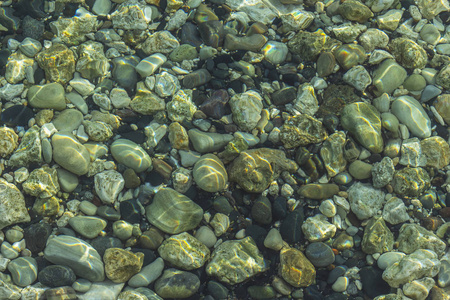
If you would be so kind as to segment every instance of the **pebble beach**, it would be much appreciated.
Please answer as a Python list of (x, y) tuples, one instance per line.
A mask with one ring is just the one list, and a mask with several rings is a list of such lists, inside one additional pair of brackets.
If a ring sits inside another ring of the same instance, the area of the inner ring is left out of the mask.
[(447, 0), (29, 0), (2, 0), (0, 4), (0, 300), (148, 300), (177, 299), (202, 300), (293, 299), (318, 300), (449, 300), (450, 292), (450, 8)]

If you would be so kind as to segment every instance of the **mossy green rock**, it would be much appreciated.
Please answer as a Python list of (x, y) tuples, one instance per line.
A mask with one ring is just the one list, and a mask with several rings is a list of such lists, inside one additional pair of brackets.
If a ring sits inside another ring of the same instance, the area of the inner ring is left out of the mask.
[(426, 52), (423, 47), (419, 45), (415, 42), (409, 39), (405, 38), (397, 38), (390, 43), (389, 48), (396, 59), (403, 67), (413, 69), (417, 68), (420, 69), (424, 68), (428, 61)]
[(368, 254), (381, 253), (387, 252), (392, 250), (394, 242), (394, 237), (392, 233), (387, 226), (383, 218), (379, 217), (373, 217), (368, 223), (365, 228), (362, 243), (362, 248), (363, 252)]
[(169, 56), (169, 59), (175, 62), (181, 62), (185, 60), (191, 60), (198, 57), (198, 53), (195, 47), (192, 46), (188, 44), (182, 44), (177, 48), (173, 50)]
[(383, 140), (381, 134), (381, 121), (379, 111), (373, 106), (363, 102), (358, 102), (347, 105), (342, 112), (341, 121), (342, 126), (352, 134), (359, 142), (364, 147), (374, 153), (380, 153), (383, 149)]
[(406, 167), (394, 173), (392, 185), (396, 194), (403, 196), (417, 197), (426, 190), (430, 188), (430, 177), (428, 173), (425, 169), (418, 167), (416, 168)]

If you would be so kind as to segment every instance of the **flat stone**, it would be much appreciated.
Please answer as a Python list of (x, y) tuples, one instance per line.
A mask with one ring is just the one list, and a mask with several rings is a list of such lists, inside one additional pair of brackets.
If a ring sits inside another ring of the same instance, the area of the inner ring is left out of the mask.
[(59, 131), (64, 131), (71, 132), (76, 129), (81, 125), (83, 119), (83, 115), (79, 110), (75, 109), (66, 109), (60, 113), (52, 122), (55, 126), (55, 128)]
[(72, 134), (68, 133), (57, 133), (52, 136), (53, 156), (54, 161), (67, 170), (77, 175), (83, 175), (87, 173), (89, 168), (90, 160), (89, 152), (87, 150)]
[(312, 264), (316, 267), (326, 267), (331, 264), (334, 263), (335, 259), (335, 255), (331, 247), (326, 244), (322, 242), (313, 242), (308, 245), (305, 251), (306, 256)]
[(152, 167), (152, 162), (150, 157), (140, 146), (133, 142), (129, 140), (125, 139), (119, 139), (114, 141), (110, 148), (113, 156), (117, 161), (139, 173), (144, 171)]
[(157, 192), (153, 199), (153, 203), (146, 207), (146, 215), (149, 222), (161, 230), (170, 234), (176, 234), (193, 229), (198, 226), (203, 217), (203, 209), (187, 197), (169, 188), (163, 188)]
[(72, 269), (66, 266), (60, 265), (50, 265), (41, 270), (38, 275), (39, 282), (47, 286), (52, 287), (66, 286), (70, 286), (76, 281), (76, 276)]
[(315, 184), (307, 184), (302, 186), (298, 191), (299, 195), (303, 196), (304, 197), (316, 200), (322, 200), (330, 198), (339, 192), (339, 187), (335, 184), (322, 184), (319, 183)]
[(49, 261), (53, 263), (68, 266), (74, 271), (77, 276), (93, 281), (104, 281), (104, 266), (100, 256), (94, 248), (82, 240), (71, 236), (62, 235), (53, 238), (49, 240), (44, 251), (44, 257)]
[(106, 227), (107, 223), (106, 221), (102, 219), (97, 217), (83, 216), (77, 216), (70, 219), (69, 222), (70, 226), (77, 232), (83, 236), (90, 239), (96, 238), (102, 230)]

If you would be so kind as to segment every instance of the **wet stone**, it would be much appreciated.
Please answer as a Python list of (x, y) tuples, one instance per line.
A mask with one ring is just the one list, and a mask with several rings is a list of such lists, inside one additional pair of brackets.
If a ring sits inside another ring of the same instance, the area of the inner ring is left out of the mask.
[(260, 224), (269, 225), (272, 221), (272, 206), (270, 200), (266, 197), (260, 197), (254, 202), (251, 210), (251, 214), (254, 221)]
[(229, 101), (230, 106), (232, 111), (233, 117), (234, 122), (244, 131), (250, 131), (254, 129), (261, 117), (261, 112), (263, 107), (262, 98), (260, 94), (254, 91), (250, 91), (243, 93), (234, 95)]
[(150, 157), (140, 146), (133, 142), (129, 140), (125, 139), (117, 139), (111, 146), (111, 152), (114, 158), (120, 163), (128, 167), (133, 169), (136, 173), (142, 172), (152, 167), (152, 162)]
[(169, 188), (165, 188), (158, 191), (155, 196), (152, 203), (146, 207), (146, 215), (149, 222), (161, 230), (170, 234), (175, 234), (190, 230), (198, 226), (203, 216), (203, 209), (187, 197)]
[(393, 163), (392, 159), (388, 157), (384, 157), (379, 163), (375, 163), (371, 169), (373, 186), (376, 188), (381, 188), (389, 184), (393, 177), (395, 169)]
[(135, 254), (130, 251), (118, 248), (107, 248), (104, 254), (103, 259), (105, 266), (105, 273), (108, 279), (116, 283), (121, 283), (126, 282), (134, 275), (138, 273), (141, 269), (143, 264), (144, 254), (140, 252)]
[(137, 85), (137, 89), (135, 97), (131, 100), (130, 105), (131, 109), (143, 115), (152, 115), (160, 111), (164, 110), (165, 104), (164, 99), (160, 98), (157, 94), (147, 89), (140, 81)]
[(114, 1), (112, 2), (122, 3), (117, 8), (111, 15), (111, 20), (114, 28), (117, 28), (125, 30), (143, 30), (147, 29), (148, 24), (151, 20), (152, 14), (151, 8), (142, 2), (132, 0), (130, 1)]
[(313, 265), (300, 250), (293, 248), (281, 250), (280, 255), (280, 272), (283, 279), (288, 283), (295, 287), (306, 287), (311, 285), (315, 283), (316, 270)]
[(180, 122), (187, 121), (191, 121), (193, 118), (193, 116), (197, 109), (195, 105), (192, 101), (192, 90), (185, 89), (183, 90), (178, 90), (172, 98), (173, 99), (166, 104), (166, 109), (168, 117), (171, 121)]
[(450, 89), (450, 81), (449, 77), (450, 73), (450, 64), (448, 64), (444, 66), (437, 75), (436, 78), (436, 83), (446, 89)]
[(273, 180), (275, 180), (279, 176), (281, 172), (285, 170), (294, 173), (297, 169), (296, 163), (286, 158), (285, 154), (282, 151), (268, 148), (262, 148), (245, 151), (240, 153), (239, 157), (235, 159), (228, 169), (229, 180), (238, 183), (246, 192), (259, 193), (265, 190)]
[(375, 87), (375, 94), (379, 96), (385, 93), (391, 93), (403, 83), (407, 76), (406, 70), (392, 59), (386, 59), (380, 64), (374, 72), (373, 77), (373, 84)]
[(372, 105), (361, 102), (360, 102), (347, 105), (342, 112), (341, 119), (342, 126), (347, 130), (366, 148), (372, 152), (379, 153), (383, 150), (383, 140), (381, 136), (381, 121), (379, 113)]
[(70, 219), (69, 223), (72, 228), (81, 235), (87, 238), (92, 239), (98, 236), (101, 231), (106, 227), (107, 223), (106, 221), (102, 219), (97, 217), (81, 216), (77, 216)]
[(93, 281), (104, 281), (104, 266), (99, 255), (95, 249), (84, 241), (74, 237), (63, 235), (61, 236), (55, 237), (49, 240), (44, 251), (44, 257), (49, 261), (53, 263), (68, 266), (80, 277)]
[(107, 170), (102, 172), (95, 175), (94, 178), (95, 189), (98, 195), (102, 202), (106, 204), (110, 204), (114, 203), (118, 196), (118, 195), (122, 190), (124, 186), (124, 179), (120, 173), (114, 170)]
[(402, 96), (394, 100), (391, 107), (391, 112), (398, 118), (400, 122), (407, 126), (412, 135), (416, 136), (420, 138), (425, 138), (431, 136), (431, 122), (428, 116), (423, 108), (419, 102), (410, 96)]
[(37, 278), (38, 268), (37, 262), (34, 258), (30, 257), (22, 257), (12, 260), (8, 265), (8, 270), (11, 274), (13, 282), (20, 287), (24, 287), (30, 285), (35, 282)]
[(361, 46), (357, 44), (346, 44), (339, 47), (333, 52), (334, 56), (341, 67), (342, 67), (346, 70), (350, 69), (355, 66), (362, 64), (366, 58), (365, 49)]
[(333, 184), (321, 184), (317, 183), (319, 184), (307, 184), (301, 187), (298, 192), (300, 196), (312, 199), (318, 200), (322, 200), (330, 198), (339, 192), (339, 188), (337, 185)]
[(219, 48), (217, 47), (222, 46), (225, 33), (223, 27), (223, 22), (222, 22), (218, 20), (209, 20), (207, 21), (202, 23), (198, 25), (198, 31), (200, 34), (201, 38), (205, 44), (214, 48)]
[(381, 253), (393, 250), (394, 240), (394, 236), (387, 226), (383, 218), (378, 217), (374, 217), (369, 221), (364, 230), (364, 234), (363, 239), (361, 244), (363, 252), (368, 254)]
[(64, 109), (52, 122), (57, 130), (59, 131), (64, 131), (71, 132), (76, 129), (81, 125), (83, 119), (83, 115), (82, 114), (79, 110), (75, 109)]
[(193, 170), (193, 176), (194, 180), (199, 187), (204, 190), (210, 192), (217, 192), (223, 190), (227, 184), (228, 180), (228, 176), (225, 168), (222, 162), (215, 155), (211, 154), (204, 154), (195, 164)]
[(316, 216), (307, 218), (302, 225), (302, 230), (306, 239), (307, 239), (311, 242), (318, 242), (326, 240), (331, 238), (335, 235), (336, 231), (336, 226), (328, 222), (327, 217), (321, 214), (314, 215)]
[(164, 260), (168, 261), (169, 264), (184, 270), (193, 270), (201, 267), (205, 264), (209, 257), (210, 253), (209, 249), (205, 245), (188, 233), (185, 232), (166, 239), (158, 249), (158, 252)]
[(165, 270), (161, 277), (155, 282), (155, 292), (164, 299), (169, 298), (184, 298), (192, 296), (196, 293), (200, 286), (200, 280), (195, 274), (171, 268)]
[(73, 52), (67, 48), (64, 44), (55, 43), (49, 48), (42, 51), (36, 55), (36, 59), (40, 66), (45, 72), (46, 77), (48, 81), (55, 82), (66, 83), (72, 79), (75, 71), (75, 58)]
[(230, 51), (239, 50), (246, 50), (254, 52), (259, 52), (267, 42), (267, 38), (261, 34), (256, 34), (248, 36), (244, 36), (240, 37), (229, 34), (225, 35), (224, 47)]
[(35, 108), (53, 109), (58, 110), (62, 110), (66, 108), (64, 87), (58, 83), (50, 83), (43, 85), (39, 86), (37, 85), (30, 88), (27, 95), (30, 105)]
[(335, 262), (335, 256), (333, 251), (330, 246), (322, 242), (315, 242), (308, 245), (305, 251), (305, 255), (314, 266), (319, 268), (324, 267), (326, 267), (331, 264)]
[(190, 89), (203, 85), (207, 83), (211, 80), (211, 74), (205, 69), (201, 69), (190, 73), (184, 77), (183, 82), (183, 86), (188, 89)]
[(416, 197), (426, 190), (430, 187), (430, 177), (428, 173), (425, 169), (418, 167), (416, 168), (406, 167), (402, 169), (395, 172), (392, 183), (395, 192), (400, 195), (405, 196), (409, 196)]
[(148, 265), (143, 267), (140, 272), (135, 275), (128, 281), (128, 285), (132, 286), (133, 287), (143, 287), (147, 286), (151, 283), (153, 282), (161, 275), (164, 268), (164, 262), (162, 258), (157, 258), (156, 260)]
[(358, 180), (362, 180), (367, 179), (371, 177), (371, 173), (372, 165), (368, 163), (359, 160), (355, 160), (349, 165), (348, 170), (349, 174), (354, 178)]
[(77, 175), (83, 175), (87, 173), (89, 167), (90, 161), (89, 153), (85, 147), (71, 134), (67, 133), (57, 133), (52, 136), (53, 156), (54, 161), (67, 170)]
[(376, 189), (369, 184), (364, 184), (360, 182), (357, 182), (352, 185), (348, 191), (348, 196), (352, 212), (361, 220), (367, 219), (373, 217), (383, 205), (384, 201), (384, 192), (378, 189)]
[(11, 54), (8, 58), (6, 65), (5, 78), (9, 84), (15, 84), (21, 82), (26, 76), (26, 68), (34, 66), (34, 60), (21, 53), (22, 52), (18, 51)]
[(424, 249), (431, 250), (439, 256), (443, 254), (446, 248), (446, 244), (437, 236), (432, 232), (427, 230), (419, 225), (415, 224), (404, 224), (400, 229), (398, 238), (396, 242), (399, 243), (398, 250), (407, 254), (410, 254), (419, 249)]
[(0, 118), (0, 122), (12, 127), (19, 125), (19, 126), (23, 126), (28, 125), (28, 121), (34, 116), (33, 112), (29, 107), (21, 105), (15, 105), (4, 109), (1, 113)]
[(419, 45), (413, 41), (409, 39), (405, 38), (398, 38), (391, 41), (389, 47), (396, 59), (403, 67), (412, 69), (416, 68), (420, 69), (424, 68), (428, 61), (427, 55), (424, 49)]
[(289, 49), (294, 53), (299, 55), (303, 60), (308, 61), (315, 61), (319, 54), (324, 51), (328, 51), (336, 45), (341, 43), (335, 40), (328, 36), (319, 28), (316, 32), (311, 32), (300, 30), (287, 44)]
[(422, 154), (426, 157), (426, 166), (432, 167), (434, 168), (441, 169), (447, 166), (450, 162), (450, 147), (448, 143), (442, 138), (438, 136), (434, 136), (422, 140), (420, 142), (422, 150)]
[(421, 143), (418, 138), (412, 138), (403, 141), (401, 148), (401, 157), (399, 163), (403, 165), (415, 167), (421, 166), (425, 166), (426, 162), (426, 157), (422, 155)]
[(334, 56), (331, 52), (324, 52), (319, 55), (317, 62), (317, 72), (320, 77), (325, 77), (333, 73), (335, 67), (336, 61), (336, 60)]
[(171, 52), (178, 47), (179, 47), (179, 43), (175, 37), (168, 31), (158, 31), (148, 37), (141, 46), (141, 48), (145, 54), (149, 55), (154, 53), (158, 53), (167, 54)]
[(10, 225), (24, 222), (28, 222), (31, 220), (27, 210), (25, 206), (25, 202), (24, 197), (20, 190), (13, 184), (8, 183), (7, 181), (0, 177), (0, 191), (2, 191), (0, 194), (0, 211), (4, 212), (0, 215), (0, 228), (2, 229)]
[(49, 168), (48, 166), (44, 166), (44, 167), (33, 170), (30, 174), (27, 180), (22, 185), (24, 192), (33, 196), (43, 198), (51, 197), (55, 195), (60, 189), (56, 169)]
[(318, 120), (306, 114), (294, 116), (288, 118), (285, 122), (280, 131), (280, 139), (284, 146), (289, 149), (294, 148), (300, 146), (305, 146), (313, 143), (317, 143), (321, 142), (326, 139), (327, 135), (322, 123)]
[(135, 68), (139, 62), (139, 58), (136, 56), (127, 56), (123, 57), (117, 57), (112, 60), (113, 68), (112, 73), (112, 77), (117, 84), (121, 87), (127, 90), (134, 90), (137, 80), (137, 73)]
[(80, 73), (82, 77), (86, 78), (91, 81), (99, 77), (104, 77), (108, 73), (110, 65), (106, 57), (105, 57), (102, 44), (97, 42), (92, 41), (88, 41), (78, 46), (77, 51), (79, 56), (77, 60), (76, 67), (76, 71)]
[(141, 60), (136, 66), (136, 71), (143, 77), (149, 76), (153, 74), (161, 65), (165, 63), (167, 59), (165, 55), (159, 53), (155, 53)]
[(72, 287), (68, 286), (63, 286), (65, 287), (50, 288), (46, 290), (45, 291), (45, 295), (46, 299), (50, 300), (53, 299), (61, 299), (61, 297), (63, 297), (68, 300), (73, 300), (77, 299), (77, 295), (75, 290)]
[(436, 98), (436, 101), (434, 102), (434, 106), (439, 115), (443, 118), (446, 124), (450, 124), (450, 94), (442, 94)]
[(233, 285), (240, 283), (247, 279), (252, 277), (257, 274), (263, 272), (266, 268), (262, 254), (259, 251), (255, 243), (251, 237), (247, 237), (241, 240), (228, 240), (219, 245), (212, 253), (210, 262), (206, 265), (206, 272), (209, 276), (213, 276), (225, 283)]
[(15, 150), (18, 145), (18, 137), (16, 133), (11, 129), (7, 127), (1, 127), (0, 130), (0, 156), (4, 158), (10, 154)]
[(399, 262), (387, 267), (383, 274), (383, 279), (392, 287), (398, 287), (401, 285), (416, 279), (422, 278), (424, 276), (434, 277), (439, 272), (440, 262), (437, 255), (434, 251), (419, 249), (409, 255), (404, 256)]
[(60, 265), (53, 265), (43, 268), (38, 274), (38, 278), (39, 282), (45, 285), (51, 287), (70, 286), (76, 281), (76, 276), (72, 269), (66, 266)]

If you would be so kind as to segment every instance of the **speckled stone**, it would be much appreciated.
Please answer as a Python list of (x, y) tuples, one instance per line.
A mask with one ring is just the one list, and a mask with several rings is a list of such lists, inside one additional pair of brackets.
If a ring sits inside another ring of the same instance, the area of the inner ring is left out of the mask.
[(306, 239), (311, 242), (318, 242), (326, 240), (331, 238), (335, 236), (336, 230), (336, 225), (329, 223), (327, 217), (321, 214), (318, 214), (314, 216), (307, 218), (302, 225), (302, 230)]
[(76, 137), (69, 133), (57, 133), (52, 136), (53, 156), (54, 161), (67, 170), (77, 175), (82, 175), (87, 174), (90, 162), (90, 158), (89, 153), (85, 147), (78, 141)]
[(393, 178), (392, 185), (396, 193), (403, 196), (409, 196), (416, 197), (426, 190), (430, 187), (430, 177), (428, 173), (425, 169), (419, 167), (415, 168), (410, 167), (406, 167), (402, 169), (395, 172)]
[(330, 135), (324, 142), (322, 147), (320, 150), (320, 154), (327, 170), (329, 177), (333, 177), (345, 170), (347, 162), (344, 156), (343, 148), (346, 140), (346, 136), (344, 132), (340, 131)]
[(394, 236), (387, 226), (383, 218), (377, 217), (373, 217), (368, 223), (364, 229), (364, 234), (363, 239), (361, 244), (363, 252), (368, 254), (381, 253), (393, 250), (394, 240)]
[(97, 173), (94, 177), (94, 183), (96, 192), (102, 202), (106, 204), (113, 204), (124, 187), (125, 183), (124, 179), (120, 173), (114, 170), (107, 170), (100, 173)]
[(219, 245), (212, 253), (210, 262), (206, 265), (206, 272), (209, 276), (213, 276), (222, 282), (233, 285), (240, 283), (253, 276), (266, 270), (266, 266), (262, 255), (259, 251), (254, 241), (251, 237), (247, 237), (240, 240), (228, 240)]
[(172, 236), (168, 239), (166, 239), (158, 249), (158, 252), (163, 259), (169, 262), (169, 264), (184, 270), (193, 270), (203, 266), (209, 258), (210, 252), (206, 246), (190, 234), (185, 232)]
[(128, 281), (132, 276), (136, 274), (141, 270), (143, 263), (144, 258), (144, 254), (140, 252), (134, 253), (133, 252), (118, 248), (108, 248), (105, 252), (103, 259), (105, 266), (105, 273), (108, 279), (116, 283), (120, 283)]
[(36, 60), (41, 68), (45, 71), (46, 78), (51, 82), (55, 82), (66, 83), (72, 79), (75, 71), (75, 58), (74, 54), (68, 47), (61, 43), (54, 43), (51, 47), (46, 49), (42, 51), (36, 55)]
[(23, 184), (23, 188), (24, 192), (33, 196), (38, 197), (45, 198), (54, 196), (60, 189), (56, 169), (49, 168), (48, 166), (44, 166), (44, 167), (33, 170), (30, 174), (28, 178)]
[(263, 107), (262, 98), (260, 94), (254, 91), (250, 91), (243, 93), (234, 95), (229, 101), (230, 106), (232, 111), (233, 117), (234, 122), (244, 131), (249, 131), (253, 130), (261, 117), (261, 112)]
[(396, 59), (403, 67), (412, 69), (416, 68), (420, 69), (424, 68), (428, 61), (427, 55), (424, 49), (419, 45), (413, 41), (409, 39), (405, 38), (396, 38), (388, 45)]
[(31, 220), (27, 210), (25, 206), (25, 202), (24, 197), (20, 190), (13, 184), (9, 183), (1, 177), (0, 180), (0, 230), (10, 225), (24, 222), (28, 222)]
[(306, 287), (311, 285), (315, 283), (316, 271), (313, 265), (300, 250), (293, 248), (288, 249), (284, 249), (280, 251), (280, 273), (284, 280), (290, 284), (295, 287)]
[(358, 219), (362, 220), (370, 218), (375, 215), (382, 206), (384, 202), (384, 192), (378, 189), (373, 188), (371, 184), (364, 184), (360, 182), (357, 182), (352, 185), (348, 191), (348, 197), (350, 204), (351, 209)]
[(15, 150), (18, 145), (18, 137), (16, 133), (11, 128), (5, 127), (1, 127), (0, 130), (0, 156), (4, 158), (10, 154)]
[(327, 134), (323, 125), (320, 121), (306, 114), (303, 114), (294, 116), (288, 118), (283, 125), (280, 130), (280, 139), (284, 146), (289, 149), (298, 147), (299, 146), (306, 146), (315, 143), (319, 143), (323, 141), (327, 138)]
[(407, 254), (411, 254), (418, 249), (425, 249), (434, 251), (439, 256), (443, 254), (446, 248), (446, 244), (437, 236), (432, 232), (424, 228), (417, 224), (404, 224), (400, 229), (398, 238), (396, 242), (399, 243), (398, 250)]

